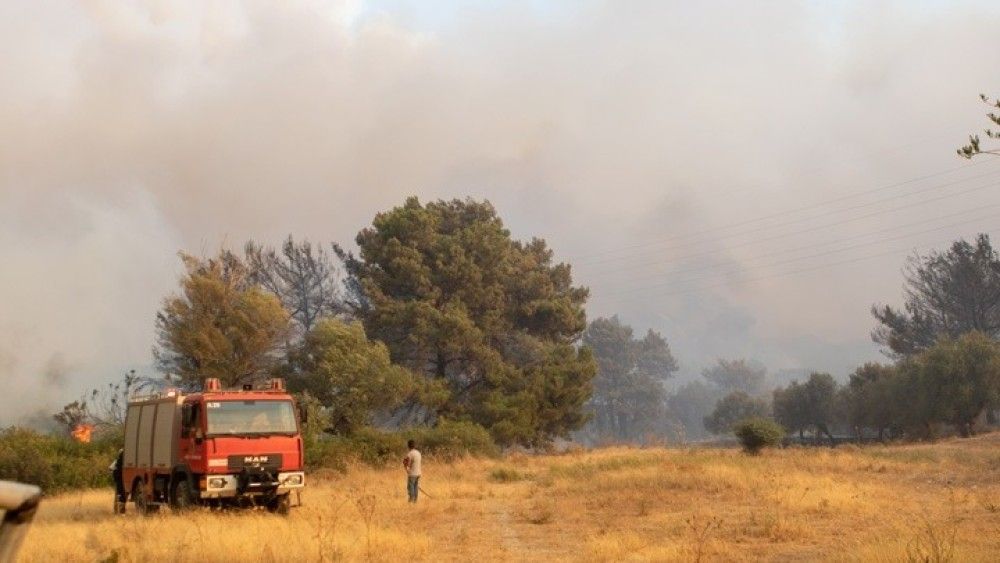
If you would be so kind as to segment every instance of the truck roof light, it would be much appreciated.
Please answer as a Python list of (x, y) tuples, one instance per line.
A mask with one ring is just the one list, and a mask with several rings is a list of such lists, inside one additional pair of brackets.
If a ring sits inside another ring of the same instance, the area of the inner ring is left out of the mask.
[(222, 388), (220, 380), (217, 378), (206, 378), (204, 384), (204, 391), (221, 391)]
[(273, 391), (285, 391), (284, 380), (281, 378), (274, 378), (270, 380), (270, 389)]

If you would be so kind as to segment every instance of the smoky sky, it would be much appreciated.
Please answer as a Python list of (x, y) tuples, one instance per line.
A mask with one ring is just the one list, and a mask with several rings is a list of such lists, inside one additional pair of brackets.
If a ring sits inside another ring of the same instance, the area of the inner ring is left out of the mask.
[(748, 357), (776, 369), (821, 369), (843, 377), (854, 364), (880, 357), (869, 337), (873, 302), (900, 303), (904, 257), (977, 232), (994, 232), (1000, 211), (1000, 162), (963, 161), (953, 154), (968, 134), (987, 125), (978, 93), (999, 94), (1000, 8), (993, 2), (527, 2), (523, 3), (290, 1), (0, 2), (0, 378), (8, 390), (0, 398), (0, 423), (62, 403), (132, 367), (150, 374), (154, 314), (181, 274), (177, 250), (209, 254), (252, 238), (273, 243), (288, 235), (345, 244), (378, 213), (415, 194), (422, 199), (472, 197), (492, 200), (517, 238), (544, 237), (590, 290), (589, 317), (617, 314), (641, 332), (650, 327), (665, 334), (686, 373), (695, 373), (715, 357)]

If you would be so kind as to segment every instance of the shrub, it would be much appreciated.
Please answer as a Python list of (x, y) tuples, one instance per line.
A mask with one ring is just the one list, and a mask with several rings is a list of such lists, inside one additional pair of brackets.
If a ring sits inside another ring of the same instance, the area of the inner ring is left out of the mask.
[(512, 468), (502, 467), (497, 467), (490, 472), (489, 476), (492, 481), (500, 483), (508, 483), (521, 481), (530, 478), (529, 474), (524, 473)]
[(478, 455), (493, 456), (498, 453), (497, 447), (490, 434), (483, 426), (470, 422), (442, 420), (435, 426), (428, 428), (417, 428), (400, 431), (404, 436), (416, 440), (419, 448), (426, 453), (439, 458), (452, 459), (469, 455)]
[(72, 489), (111, 486), (111, 481), (108, 466), (114, 458), (122, 441), (121, 435), (117, 432), (105, 433), (88, 444), (79, 443), (67, 437), (42, 434), (30, 429), (12, 427), (0, 430), (0, 478), (8, 479), (38, 485), (47, 493), (52, 493)]
[(779, 445), (784, 437), (785, 431), (780, 425), (771, 420), (762, 418), (751, 418), (738, 423), (734, 428), (734, 433), (747, 453), (755, 455), (764, 447), (771, 447)]
[(407, 440), (414, 438), (423, 454), (445, 460), (471, 455), (493, 456), (497, 454), (497, 448), (486, 428), (473, 423), (442, 420), (435, 427), (418, 427), (389, 431), (367, 427), (358, 429), (350, 435), (314, 439), (307, 444), (306, 455), (307, 463), (314, 468), (326, 468), (344, 471), (350, 462), (358, 462), (375, 467), (382, 467), (400, 460), (405, 453)]

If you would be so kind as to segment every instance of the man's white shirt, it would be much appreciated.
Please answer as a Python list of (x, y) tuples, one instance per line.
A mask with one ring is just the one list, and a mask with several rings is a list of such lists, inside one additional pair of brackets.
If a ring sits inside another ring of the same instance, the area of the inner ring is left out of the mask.
[(407, 471), (409, 476), (421, 476), (421, 453), (415, 449), (411, 449), (407, 454), (408, 466)]

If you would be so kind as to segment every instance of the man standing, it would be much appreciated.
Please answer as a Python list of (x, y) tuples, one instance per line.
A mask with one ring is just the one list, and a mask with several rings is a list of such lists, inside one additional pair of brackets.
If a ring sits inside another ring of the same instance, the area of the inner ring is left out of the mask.
[(127, 496), (124, 488), (123, 477), (123, 449), (120, 449), (114, 461), (109, 467), (111, 471), (116, 490), (115, 494), (114, 511), (117, 515), (125, 513), (126, 500)]
[(421, 474), (421, 454), (416, 448), (414, 440), (410, 439), (407, 444), (409, 450), (403, 461), (403, 465), (407, 472), (407, 481), (408, 501), (416, 504), (419, 490), (419, 481)]

